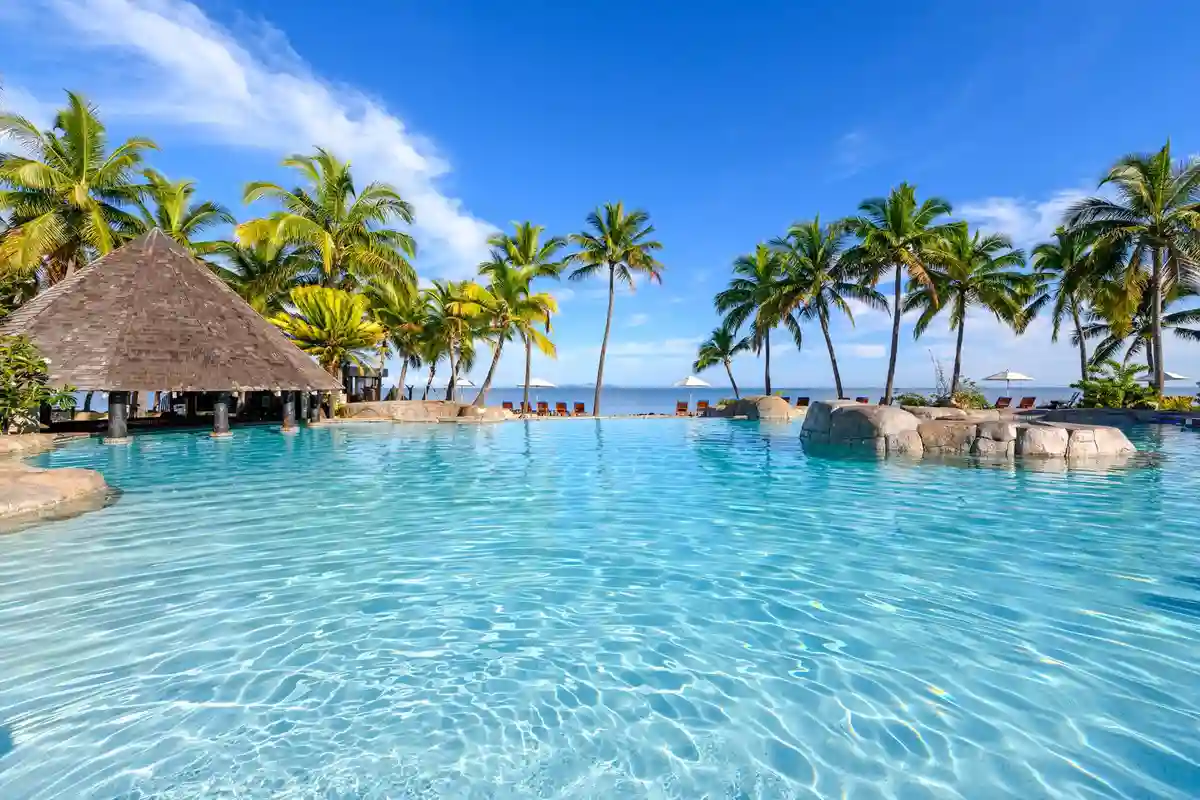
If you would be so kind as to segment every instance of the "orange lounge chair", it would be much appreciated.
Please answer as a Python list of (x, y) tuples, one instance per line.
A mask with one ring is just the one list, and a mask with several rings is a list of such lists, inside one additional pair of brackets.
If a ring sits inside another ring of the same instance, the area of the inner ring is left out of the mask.
[(1029, 410), (1034, 408), (1035, 406), (1036, 397), (1022, 397), (1018, 406), (1018, 410)]
[(696, 414), (698, 416), (703, 416), (705, 412), (709, 409), (709, 403), (706, 399), (697, 401)]
[(584, 403), (580, 402), (574, 402), (574, 416), (586, 416), (586, 408)]
[(511, 401), (503, 401), (502, 404), (502, 409), (508, 411), (514, 411), (514, 403)]
[(566, 402), (556, 402), (555, 407), (555, 415), (560, 416), (571, 416)]
[(686, 401), (678, 401), (676, 405), (676, 409), (675, 416), (689, 416), (689, 403)]
[(994, 407), (997, 409), (1006, 409), (1010, 407), (1012, 402), (1012, 397), (999, 397)]
[(809, 406), (810, 401), (810, 397), (798, 397), (796, 405), (797, 408), (805, 408)]
[(537, 401), (537, 416), (547, 416), (550, 414), (549, 409), (548, 402), (542, 401)]
[(869, 397), (864, 396), (860, 396), (855, 398), (855, 403), (865, 404), (869, 404)]

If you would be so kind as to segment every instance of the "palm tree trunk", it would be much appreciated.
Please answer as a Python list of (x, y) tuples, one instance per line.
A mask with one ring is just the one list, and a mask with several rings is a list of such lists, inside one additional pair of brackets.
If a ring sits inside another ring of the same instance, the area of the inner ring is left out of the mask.
[(1156, 374), (1157, 360), (1154, 350), (1154, 343), (1152, 338), (1147, 344), (1146, 350), (1147, 352), (1147, 363), (1148, 373), (1153, 381)]
[(83, 412), (90, 412), (94, 395), (94, 391), (88, 391), (85, 395), (83, 408)]
[(843, 391), (840, 373), (831, 336), (829, 330), (827, 317), (823, 310), (819, 312), (819, 319), (829, 354), (838, 399), (843, 399)]
[(608, 304), (606, 322), (599, 359), (593, 405), (593, 414), (598, 417), (600, 413), (604, 366), (613, 313), (615, 294), (615, 268), (609, 264), (609, 281)]
[(1086, 343), (1083, 332), (1077, 304), (1072, 303), (1071, 310), (1077, 338), (1079, 343), (1081, 376), (1081, 380), (1088, 380), (1088, 359)]
[(901, 290), (902, 266), (897, 263), (895, 277), (893, 322), (888, 369), (884, 393), (884, 402), (890, 404), (892, 397), (897, 356), (901, 318)]
[(740, 399), (740, 393), (737, 385), (731, 370), (731, 363), (729, 359), (724, 359), (723, 363), (725, 367), (736, 399)]
[(764, 374), (765, 394), (769, 396), (772, 392), (770, 373), (770, 329), (765, 330), (764, 341), (764, 351), (765, 357)]
[(436, 367), (436, 360), (430, 363), (429, 374), (426, 386), (422, 397), (422, 401), (427, 400), (434, 378)]
[(1154, 362), (1152, 378), (1158, 395), (1162, 395), (1165, 384), (1162, 331), (1163, 279), (1163, 256), (1162, 249), (1156, 247), (1153, 252), (1152, 294), (1152, 339), (1151, 348)]
[(494, 355), (484, 382), (472, 404), (478, 407), (483, 405), (486, 401), (486, 395), (491, 386), (496, 368), (500, 359), (504, 342), (503, 336), (501, 335), (494, 350)]
[(456, 341), (452, 339), (449, 352), (450, 368), (449, 378), (444, 400), (449, 401), (453, 399), (458, 377), (457, 371), (458, 369), (458, 361), (455, 357), (456, 349)]
[(950, 403), (953, 404), (953, 398), (957, 394), (961, 373), (961, 364), (965, 324), (965, 298), (960, 296), (958, 301), (959, 321), (954, 365), (952, 374)]
[(523, 417), (529, 407), (529, 385), (531, 378), (531, 366), (532, 344), (530, 336), (525, 335), (525, 366), (523, 396), (521, 411)]
[(407, 355), (402, 354), (401, 363), (402, 361), (402, 367), (397, 388), (397, 399), (401, 400), (406, 399), (406, 375), (409, 364)]

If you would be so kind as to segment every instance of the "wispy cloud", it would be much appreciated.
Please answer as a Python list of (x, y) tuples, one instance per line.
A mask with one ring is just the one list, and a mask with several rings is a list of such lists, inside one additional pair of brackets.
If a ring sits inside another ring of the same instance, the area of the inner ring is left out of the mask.
[(574, 298), (576, 294), (575, 290), (565, 287), (562, 288), (554, 289), (550, 293), (560, 305)]
[(450, 170), (429, 141), (413, 132), (380, 102), (352, 88), (331, 85), (308, 70), (279, 31), (263, 25), (253, 40), (240, 41), (209, 18), (197, 6), (182, 0), (28, 0), (41, 13), (15, 16), (16, 24), (33, 19), (24, 35), (38, 37), (66, 29), (76, 47), (101, 49), (114, 53), (120, 91), (108, 94), (96, 87), (89, 65), (93, 59), (83, 55), (61, 62), (68, 71), (60, 78), (88, 91), (106, 114), (140, 117), (203, 132), (221, 143), (283, 155), (325, 146), (353, 162), (360, 177), (394, 183), (416, 209), (415, 233), (424, 248), (420, 256), (421, 268), (434, 274), (469, 274), (486, 254), (486, 238), (495, 227), (469, 213), (459, 200), (442, 193), (436, 182)]
[(847, 178), (857, 174), (870, 165), (875, 158), (876, 148), (870, 136), (863, 129), (854, 129), (841, 135), (834, 143), (832, 160), (837, 178)]
[(694, 356), (696, 349), (702, 340), (699, 336), (650, 341), (635, 341), (619, 342), (611, 344), (608, 351), (609, 356), (615, 358), (632, 358), (655, 357)]
[(856, 344), (850, 346), (849, 350), (852, 355), (859, 358), (873, 359), (884, 358), (887, 354), (887, 348), (881, 344)]
[(1093, 193), (1080, 189), (1064, 189), (1056, 192), (1044, 201), (1034, 201), (1012, 197), (991, 197), (962, 204), (955, 209), (960, 216), (986, 230), (1001, 233), (1011, 237), (1015, 246), (1027, 249), (1048, 238), (1061, 223), (1064, 214), (1073, 204)]
[(630, 328), (639, 327), (646, 324), (650, 320), (650, 316), (645, 313), (636, 313), (631, 315), (626, 322), (626, 327)]

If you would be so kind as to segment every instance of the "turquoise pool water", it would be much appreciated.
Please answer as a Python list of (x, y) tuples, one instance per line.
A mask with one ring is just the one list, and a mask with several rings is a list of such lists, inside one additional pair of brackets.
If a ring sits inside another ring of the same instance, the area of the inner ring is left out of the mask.
[(1138, 443), (1166, 455), (1159, 467), (1066, 475), (1022, 470), (809, 459), (798, 444), (798, 429), (717, 420), (571, 421), (485, 426), (353, 426), (284, 436), (271, 429), (241, 430), (228, 442), (193, 434), (145, 435), (125, 449), (78, 442), (42, 458), (42, 464), (98, 467), (125, 495), (104, 511), (0, 536), (0, 798), (160, 798), (1193, 798), (1200, 795), (1200, 435), (1171, 429), (1137, 432)]

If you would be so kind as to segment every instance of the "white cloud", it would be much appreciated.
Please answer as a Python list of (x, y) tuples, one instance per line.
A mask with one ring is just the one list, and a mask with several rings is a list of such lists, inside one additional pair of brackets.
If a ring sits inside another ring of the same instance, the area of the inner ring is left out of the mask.
[(9, 112), (19, 114), (40, 127), (47, 128), (51, 125), (55, 114), (56, 108), (53, 104), (42, 102), (28, 92), (17, 86), (8, 85), (0, 88), (0, 107)]
[(574, 298), (576, 293), (573, 289), (563, 287), (552, 291), (550, 293), (560, 305)]
[(873, 154), (872, 142), (865, 132), (859, 128), (845, 133), (835, 141), (833, 155), (833, 163), (838, 169), (838, 177), (846, 178), (857, 174), (870, 164)]
[(854, 344), (849, 347), (850, 353), (855, 356), (860, 358), (875, 359), (882, 358), (887, 355), (887, 348), (881, 344)]
[(650, 315), (643, 313), (635, 313), (629, 317), (626, 323), (626, 327), (639, 327), (645, 324), (650, 320)]
[[(331, 85), (311, 73), (276, 29), (257, 30), (255, 52), (205, 15), (197, 6), (182, 0), (32, 0), (49, 14), (38, 17), (39, 27), (28, 30), (31, 36), (43, 35), (40, 30), (68, 28), (78, 48), (104, 48), (117, 53), (118, 91), (110, 96), (87, 87), (85, 72), (64, 77), (87, 89), (105, 113), (154, 120), (200, 130), (225, 143), (282, 155), (324, 146), (353, 163), (360, 181), (377, 180), (392, 182), (415, 207), (415, 234), (421, 247), (420, 264), (424, 271), (449, 275), (471, 274), (486, 254), (486, 238), (495, 228), (470, 214), (459, 200), (441, 193), (436, 181), (450, 170), (431, 145), (377, 101), (352, 88)], [(71, 61), (84, 67), (94, 61), (78, 53)]]
[[(632, 341), (611, 343), (608, 349), (608, 356), (614, 358), (670, 357), (677, 356), (694, 356), (698, 346), (702, 341), (702, 337), (689, 337), (650, 341)], [(599, 348), (593, 348), (597, 353)]]
[(1055, 192), (1049, 199), (1039, 202), (1011, 197), (992, 197), (956, 206), (956, 212), (970, 222), (977, 224), (985, 230), (1004, 234), (1010, 237), (1016, 246), (1027, 250), (1038, 243), (1049, 238), (1055, 229), (1061, 224), (1064, 213), (1075, 203), (1093, 194), (1082, 189), (1066, 189)]

